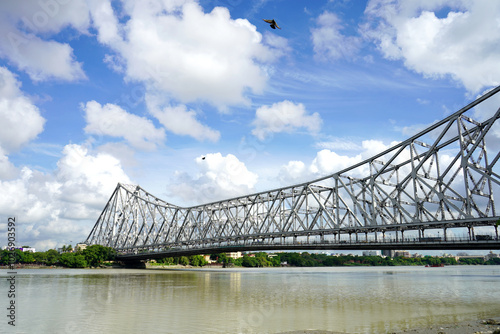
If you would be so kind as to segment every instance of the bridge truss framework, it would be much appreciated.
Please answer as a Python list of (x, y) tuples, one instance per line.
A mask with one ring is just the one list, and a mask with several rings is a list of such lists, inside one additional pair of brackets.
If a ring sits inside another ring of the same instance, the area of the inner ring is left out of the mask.
[[(423, 232), (428, 229), (443, 229), (443, 241), (454, 241), (446, 230), (456, 228), (467, 228), (469, 240), (474, 240), (474, 227), (489, 226), (494, 231), (492, 248), (498, 248), (499, 208), (495, 207), (494, 197), (500, 195), (500, 172), (497, 163), (500, 158), (500, 109), (490, 111), (490, 117), (481, 121), (474, 120), (470, 114), (484, 102), (500, 91), (497, 87), (462, 109), (414, 136), (371, 158), (328, 176), (300, 184), (191, 207), (180, 207), (161, 200), (138, 186), (118, 184), (85, 242), (112, 247), (122, 253), (153, 252), (165, 254), (181, 249), (195, 252), (208, 249), (245, 249), (250, 244), (255, 249), (291, 244), (307, 247), (317, 244), (333, 244), (352, 243), (354, 238), (359, 246), (369, 241), (385, 243), (387, 232), (404, 242), (406, 230), (418, 233), (418, 241), (427, 240)], [(363, 242), (358, 239), (359, 232), (366, 237)]]

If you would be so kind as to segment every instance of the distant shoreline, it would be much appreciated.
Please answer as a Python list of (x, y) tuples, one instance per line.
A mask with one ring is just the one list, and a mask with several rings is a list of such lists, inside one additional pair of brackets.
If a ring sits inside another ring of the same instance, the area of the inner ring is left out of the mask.
[[(15, 264), (12, 268), (9, 266), (0, 266), (0, 269), (42, 269), (153, 269), (151, 270), (160, 269), (220, 269), (239, 269), (246, 268), (250, 269), (261, 268), (335, 268), (358, 267), (384, 267), (386, 266), (374, 265), (350, 265), (328, 266), (292, 266), (290, 265), (278, 267), (271, 266), (265, 267), (255, 267), (235, 266), (223, 267), (222, 264), (217, 264), (200, 266), (184, 265), (156, 265), (146, 264), (146, 268), (129, 268), (119, 264), (115, 264), (107, 266), (75, 268), (53, 265), (35, 264)], [(488, 266), (483, 264), (459, 264), (455, 265), (446, 265), (440, 268), (453, 267), (485, 266)], [(398, 265), (394, 266), (388, 266), (391, 267), (428, 267), (430, 266), (418, 265)]]

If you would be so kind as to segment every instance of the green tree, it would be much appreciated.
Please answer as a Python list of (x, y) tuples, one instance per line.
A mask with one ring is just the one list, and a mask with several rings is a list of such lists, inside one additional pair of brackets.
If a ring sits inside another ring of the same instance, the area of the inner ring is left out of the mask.
[(251, 257), (247, 255), (244, 255), (242, 259), (242, 266), (247, 267), (257, 267), (258, 264), (256, 259), (254, 258), (256, 257)]
[(189, 257), (189, 263), (193, 266), (203, 266), (207, 264), (208, 263), (203, 256), (199, 255), (194, 255)]
[(75, 268), (83, 268), (87, 267), (87, 263), (83, 254), (73, 253), (62, 253), (60, 257), (60, 264), (66, 267)]
[(34, 257), (33, 253), (29, 252), (23, 252), (23, 257), (22, 259), (23, 263), (34, 263), (36, 261)]
[(8, 265), (9, 263), (9, 251), (7, 250), (2, 250), (0, 254), (0, 263), (3, 265)]
[(45, 257), (45, 263), (48, 265), (53, 265), (59, 262), (59, 259), (60, 255), (56, 250), (52, 249), (51, 249), (47, 251)]
[(59, 259), (59, 263), (63, 266), (73, 268), (74, 266), (74, 260), (75, 254), (73, 253), (62, 253)]
[(189, 265), (189, 258), (185, 256), (181, 256), (179, 260), (179, 264), (182, 265), (186, 266)]
[(100, 265), (103, 261), (110, 261), (114, 260), (116, 255), (116, 251), (110, 247), (106, 247), (99, 245), (93, 245), (88, 247), (80, 253), (84, 256), (84, 258), (88, 265), (92, 267), (96, 267)]

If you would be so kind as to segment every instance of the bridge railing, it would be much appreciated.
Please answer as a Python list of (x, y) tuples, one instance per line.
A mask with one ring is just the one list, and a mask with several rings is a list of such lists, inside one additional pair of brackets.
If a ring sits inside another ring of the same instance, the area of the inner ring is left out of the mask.
[(329, 249), (340, 249), (352, 246), (358, 247), (361, 249), (371, 248), (370, 249), (386, 248), (399, 249), (411, 246), (424, 249), (428, 246), (435, 249), (442, 245), (445, 250), (449, 245), (453, 245), (455, 249), (463, 245), (468, 245), (481, 244), (482, 248), (488, 248), (489, 244), (492, 249), (498, 248), (500, 240), (498, 236), (492, 235), (482, 235), (482, 238), (471, 238), (468, 236), (449, 237), (445, 239), (440, 237), (412, 238), (369, 238), (365, 240), (348, 240), (344, 239), (340, 240), (315, 240), (310, 242), (294, 241), (282, 241), (278, 240), (270, 241), (253, 241), (249, 240), (227, 243), (229, 242), (210, 242), (187, 245), (174, 245), (171, 247), (147, 247), (123, 249), (118, 250), (119, 256), (133, 255), (160, 254), (164, 257), (168, 257), (170, 253), (180, 253), (187, 251), (194, 253), (198, 250), (200, 254), (212, 254), (214, 249), (218, 252), (231, 251), (235, 249), (245, 249), (249, 251), (255, 250), (292, 249)]

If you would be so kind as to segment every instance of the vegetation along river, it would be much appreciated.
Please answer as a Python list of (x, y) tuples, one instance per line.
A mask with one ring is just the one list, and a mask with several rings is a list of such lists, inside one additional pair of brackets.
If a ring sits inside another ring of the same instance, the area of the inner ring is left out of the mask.
[[(438, 268), (410, 267), (252, 268), (174, 270), (92, 269), (17, 269), (15, 276), (15, 298), (4, 298), (0, 299), (3, 312), (0, 332), (12, 333), (279, 333), (302, 330), (318, 330), (354, 333), (389, 333), (418, 327), (500, 316), (500, 266), (448, 266)], [(10, 287), (8, 270), (2, 269), (0, 291), (6, 297)], [(15, 327), (8, 324), (7, 310), (11, 299), (15, 299)]]

